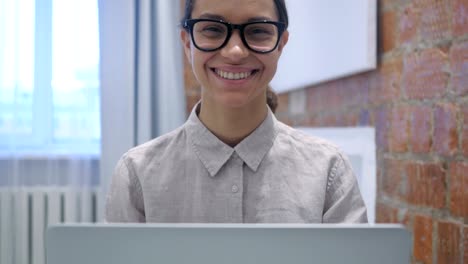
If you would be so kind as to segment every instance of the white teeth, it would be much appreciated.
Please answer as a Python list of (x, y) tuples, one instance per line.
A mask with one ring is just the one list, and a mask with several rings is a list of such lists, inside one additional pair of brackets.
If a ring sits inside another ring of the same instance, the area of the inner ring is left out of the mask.
[(215, 71), (217, 75), (225, 79), (234, 80), (244, 79), (248, 77), (253, 73), (251, 72), (245, 72), (239, 73), (225, 72), (221, 70), (217, 69)]

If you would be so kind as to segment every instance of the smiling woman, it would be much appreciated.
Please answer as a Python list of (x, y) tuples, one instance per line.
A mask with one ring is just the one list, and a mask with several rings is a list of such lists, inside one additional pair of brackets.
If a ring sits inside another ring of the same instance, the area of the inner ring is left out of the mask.
[(180, 36), (186, 56), (201, 87), (202, 94), (200, 102), (195, 106), (185, 124), (173, 131), (134, 148), (125, 153), (116, 166), (106, 204), (106, 220), (113, 222), (182, 222), (217, 223), (221, 222), (238, 223), (316, 223), (367, 222), (366, 210), (348, 158), (334, 145), (324, 140), (304, 134), (278, 121), (267, 104), (269, 84), (276, 72), (278, 61), (288, 42), (288, 19), (285, 2), (280, 0), (232, 0), (220, 2), (216, 0), (187, 0)]
[[(190, 18), (196, 19), (184, 19), (185, 30), (181, 32), (186, 54), (192, 65), (193, 72), (203, 88), (202, 95), (205, 107), (200, 109), (200, 117), (208, 122), (211, 118), (206, 116), (206, 111), (214, 106), (213, 112), (221, 113), (227, 107), (250, 113), (252, 125), (264, 119), (266, 111), (264, 104), (266, 97), (265, 90), (274, 75), (279, 57), (288, 39), (288, 33), (285, 29), (287, 22), (279, 21), (274, 1), (253, 1), (242, 3), (235, 1), (229, 1), (220, 6), (211, 6), (211, 3), (201, 0), (194, 3)], [(208, 41), (206, 35), (201, 30), (207, 31), (210, 27), (221, 28), (217, 41), (213, 43), (213, 37)], [(239, 10), (240, 7), (247, 13), (241, 16), (228, 10)], [(252, 127), (247, 128), (243, 132), (244, 136), (251, 132)], [(240, 128), (238, 125), (232, 124), (236, 131)], [(225, 15), (234, 15), (228, 21)], [(208, 48), (202, 47), (208, 44), (212, 46)], [(245, 78), (234, 78), (241, 75)]]

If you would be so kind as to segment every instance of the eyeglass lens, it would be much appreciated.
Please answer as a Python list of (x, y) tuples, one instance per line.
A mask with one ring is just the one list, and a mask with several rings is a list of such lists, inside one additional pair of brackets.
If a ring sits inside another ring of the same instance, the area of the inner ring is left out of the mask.
[[(222, 23), (213, 21), (199, 21), (194, 24), (192, 35), (196, 44), (199, 48), (207, 50), (213, 50), (222, 46), (228, 36), (228, 26)], [(244, 37), (247, 44), (252, 50), (263, 52), (272, 50), (276, 45), (278, 37), (278, 29), (274, 24), (264, 23), (255, 23), (247, 25), (244, 29)]]

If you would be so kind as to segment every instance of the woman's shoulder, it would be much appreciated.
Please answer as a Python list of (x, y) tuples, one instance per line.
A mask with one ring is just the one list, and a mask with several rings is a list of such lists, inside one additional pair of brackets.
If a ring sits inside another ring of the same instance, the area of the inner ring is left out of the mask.
[(184, 148), (187, 143), (186, 140), (186, 135), (183, 126), (182, 126), (172, 131), (157, 137), (153, 139), (129, 149), (123, 156), (124, 159), (139, 163), (146, 163), (151, 160), (158, 159), (164, 159), (170, 151), (173, 155), (174, 154)]
[(342, 152), (338, 146), (334, 143), (330, 141), (320, 137), (309, 134), (297, 128), (292, 127), (278, 121), (278, 143), (282, 144), (282, 143), (286, 144), (303, 153), (330, 155), (333, 156), (341, 155)]

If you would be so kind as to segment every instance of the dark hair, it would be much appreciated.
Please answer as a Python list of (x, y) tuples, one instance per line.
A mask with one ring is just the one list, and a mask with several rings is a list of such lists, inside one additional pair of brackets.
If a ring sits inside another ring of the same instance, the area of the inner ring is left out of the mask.
[[(287, 28), (289, 23), (288, 14), (285, 2), (285, 0), (273, 0), (275, 4), (278, 13), (279, 21), (280, 22), (282, 22), (286, 24), (286, 30)], [(185, 0), (185, 5), (184, 14), (181, 20), (181, 25), (183, 25), (185, 21), (186, 20), (191, 18), (192, 10), (193, 12), (193, 7), (195, 0)]]
[[(285, 23), (287, 29), (289, 23), (288, 14), (285, 2), (285, 0), (273, 0), (275, 4), (277, 11), (279, 19), (279, 22), (281, 22)], [(272, 90), (270, 86), (268, 86), (267, 93), (267, 103), (270, 108), (274, 113), (278, 105), (278, 99), (276, 93)], [(183, 25), (185, 21), (186, 20), (191, 18), (192, 10), (193, 12), (193, 7), (195, 0), (185, 0), (185, 5), (184, 14), (181, 20), (181, 25)]]

